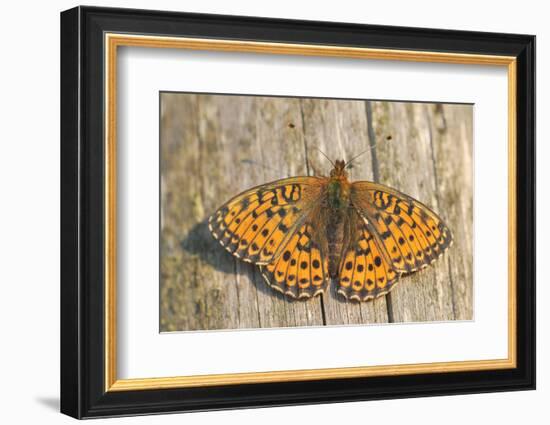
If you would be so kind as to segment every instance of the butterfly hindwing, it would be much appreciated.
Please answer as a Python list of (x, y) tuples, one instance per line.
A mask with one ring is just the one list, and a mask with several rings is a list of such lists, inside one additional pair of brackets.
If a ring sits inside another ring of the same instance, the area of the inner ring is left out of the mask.
[(450, 231), (443, 221), (431, 210), (427, 206), (412, 198), (395, 190), (379, 184), (368, 182), (352, 182), (351, 199), (353, 204), (360, 214), (369, 224), (391, 263), (393, 269), (400, 272), (411, 273), (425, 267), (435, 261), (452, 243), (452, 236)]
[(329, 282), (327, 269), (328, 265), (326, 256), (322, 254), (322, 244), (319, 240), (315, 231), (316, 227), (314, 221), (308, 220), (298, 228), (277, 258), (269, 264), (264, 266), (260, 265), (260, 270), (264, 278), (272, 288), (291, 297), (300, 299), (315, 296), (323, 292), (326, 288)]
[(360, 216), (355, 209), (350, 208), (347, 226), (348, 238), (349, 242), (342, 255), (337, 282), (337, 292), (350, 300), (365, 301), (381, 296), (389, 292), (401, 275), (390, 266), (387, 258), (369, 227), (366, 220)]
[(209, 228), (214, 237), (231, 253), (242, 260), (257, 264), (268, 264), (280, 255), (282, 250), (296, 231), (296, 227), (303, 222), (308, 211), (318, 204), (322, 187), (322, 179), (315, 177), (295, 177), (280, 180), (250, 189), (233, 198), (220, 208), (209, 218)]

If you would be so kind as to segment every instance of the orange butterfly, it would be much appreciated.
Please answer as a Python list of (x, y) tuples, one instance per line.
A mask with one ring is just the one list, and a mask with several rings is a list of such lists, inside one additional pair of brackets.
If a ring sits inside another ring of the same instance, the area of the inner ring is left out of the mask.
[(220, 208), (209, 218), (209, 230), (225, 249), (242, 260), (258, 265), (263, 276), (271, 287), (294, 298), (304, 299), (321, 294), (328, 286), (330, 278), (335, 278), (338, 293), (351, 300), (366, 301), (388, 293), (403, 274), (410, 274), (432, 263), (450, 246), (452, 239), (451, 231), (434, 212), (418, 201), (392, 188), (368, 181), (349, 182), (346, 167), (352, 162), (337, 160), (328, 178), (307, 176), (286, 178), (252, 188), (236, 196)]

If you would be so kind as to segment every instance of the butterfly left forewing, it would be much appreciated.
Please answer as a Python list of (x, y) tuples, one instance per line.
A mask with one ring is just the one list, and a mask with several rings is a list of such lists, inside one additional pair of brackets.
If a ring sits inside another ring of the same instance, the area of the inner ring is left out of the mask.
[(452, 243), (451, 231), (439, 216), (425, 205), (418, 201), (400, 192), (382, 185), (366, 181), (352, 183), (351, 197), (352, 203), (359, 213), (368, 223), (391, 263), (392, 268), (401, 272), (412, 273), (434, 262)]
[(250, 189), (233, 198), (220, 208), (209, 218), (209, 227), (211, 232), (224, 248), (237, 257), (245, 261), (257, 264), (268, 264), (280, 255), (283, 248), (305, 219), (310, 210), (318, 204), (323, 187), (323, 179), (315, 177), (294, 177), (280, 180)]

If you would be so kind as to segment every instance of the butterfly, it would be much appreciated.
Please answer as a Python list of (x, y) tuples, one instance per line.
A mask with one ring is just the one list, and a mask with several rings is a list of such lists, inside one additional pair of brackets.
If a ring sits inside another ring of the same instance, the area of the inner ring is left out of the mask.
[(333, 279), (338, 293), (350, 300), (367, 301), (388, 293), (403, 275), (408, 275), (428, 266), (441, 256), (452, 243), (452, 232), (436, 213), (416, 199), (384, 185), (368, 181), (349, 182), (347, 170), (352, 161), (336, 160), (328, 177), (314, 176), (302, 176), (286, 178), (254, 187), (239, 194), (220, 207), (208, 220), (209, 228), (214, 238), (229, 252), (243, 261), (255, 264), (270, 287), (293, 298), (307, 299), (324, 292)]

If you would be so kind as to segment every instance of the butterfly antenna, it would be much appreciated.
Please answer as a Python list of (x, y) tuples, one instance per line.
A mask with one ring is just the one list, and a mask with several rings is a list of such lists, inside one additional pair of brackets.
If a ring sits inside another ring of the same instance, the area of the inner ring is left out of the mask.
[[(347, 161), (346, 166), (346, 168), (356, 159), (366, 153), (372, 150), (378, 146), (381, 142), (382, 141), (380, 141), (375, 144), (371, 146), (367, 149), (358, 154), (359, 155), (354, 156), (351, 160)], [(391, 140), (391, 136), (385, 139), (387, 140)]]
[(372, 146), (365, 150), (360, 153), (352, 158), (351, 160), (347, 161), (346, 166), (346, 168), (350, 166), (352, 163), (354, 161), (361, 156), (366, 153), (372, 150), (376, 145), (374, 146)]
[(313, 148), (320, 152), (331, 164), (334, 168), (335, 167), (335, 163), (322, 151), (318, 148), (314, 146)]

